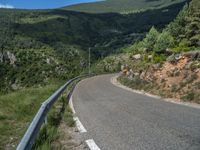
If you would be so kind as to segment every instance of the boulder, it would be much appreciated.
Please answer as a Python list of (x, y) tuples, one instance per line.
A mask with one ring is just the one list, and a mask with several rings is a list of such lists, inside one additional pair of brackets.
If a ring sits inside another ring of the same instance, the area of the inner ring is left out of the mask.
[(153, 59), (153, 55), (148, 55), (148, 59)]
[(47, 58), (46, 61), (47, 64), (50, 64), (50, 58)]
[(142, 58), (141, 54), (135, 54), (137, 55), (133, 55), (133, 59), (134, 59), (138, 60)]
[(121, 70), (122, 72), (125, 68), (125, 66), (123, 65), (121, 65)]
[(183, 55), (179, 54), (176, 54), (175, 56), (175, 60), (177, 60), (177, 61), (183, 58)]
[(143, 71), (140, 75), (140, 79), (145, 79), (145, 72)]
[(19, 85), (18, 85), (15, 83), (14, 82), (11, 86), (12, 89), (14, 90), (18, 90), (19, 89)]
[(9, 60), (11, 65), (14, 65), (17, 60), (14, 54), (9, 51), (5, 52), (7, 53), (7, 57)]
[(156, 63), (158, 64), (154, 64), (153, 67), (154, 70), (158, 70), (162, 67), (161, 63)]

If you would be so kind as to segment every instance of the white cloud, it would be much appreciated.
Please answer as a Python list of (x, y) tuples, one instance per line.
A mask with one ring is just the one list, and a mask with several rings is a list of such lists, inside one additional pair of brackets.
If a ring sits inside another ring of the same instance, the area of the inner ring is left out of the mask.
[(14, 7), (14, 6), (6, 4), (0, 4), (0, 8), (6, 8), (13, 9)]

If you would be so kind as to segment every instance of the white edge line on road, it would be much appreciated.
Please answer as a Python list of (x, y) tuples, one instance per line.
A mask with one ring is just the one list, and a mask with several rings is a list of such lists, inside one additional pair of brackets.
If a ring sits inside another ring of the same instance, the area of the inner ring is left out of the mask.
[(88, 139), (90, 140), (86, 140), (86, 142), (88, 146), (90, 149), (91, 150), (100, 150), (100, 149), (96, 144), (93, 139)]
[(76, 124), (76, 126), (78, 129), (80, 133), (84, 133), (87, 132), (87, 131), (82, 124), (78, 118), (79, 117), (74, 117), (74, 120)]
[[(79, 117), (73, 117), (73, 118), (75, 122), (76, 126), (80, 133), (84, 133), (87, 132), (87, 131), (82, 124), (78, 118)], [(69, 101), (69, 105), (71, 109), (73, 114), (75, 114), (76, 113), (73, 105), (73, 98), (72, 97), (74, 96), (71, 96)]]
[(190, 107), (200, 109), (200, 105), (198, 104), (189, 103), (185, 102), (179, 102), (173, 99), (169, 98), (163, 98), (159, 96), (153, 95), (149, 93), (147, 93), (143, 91), (135, 90), (123, 85), (117, 81), (117, 78), (120, 76), (118, 75), (113, 77), (112, 77), (110, 81), (111, 81), (112, 84), (116, 86), (129, 91), (132, 92), (139, 94), (146, 95), (146, 96), (158, 99), (163, 100), (166, 102), (168, 102), (176, 104)]
[(73, 114), (75, 114), (76, 113), (73, 105), (73, 99), (71, 95), (69, 102), (69, 105), (71, 109)]

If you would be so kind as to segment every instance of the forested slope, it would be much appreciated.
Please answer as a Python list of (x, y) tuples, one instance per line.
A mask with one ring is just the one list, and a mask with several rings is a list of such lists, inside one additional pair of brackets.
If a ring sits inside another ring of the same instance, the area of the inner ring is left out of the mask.
[(53, 78), (67, 79), (78, 74), (87, 68), (88, 48), (91, 47), (92, 55), (92, 61), (95, 61), (112, 53), (119, 52), (121, 48), (130, 44), (139, 39), (143, 38), (145, 33), (153, 26), (162, 29), (168, 23), (173, 20), (185, 3), (179, 3), (165, 8), (127, 15), (123, 15), (115, 13), (99, 14), (92, 14), (73, 12), (60, 9), (50, 10), (16, 10), (0, 9), (0, 80), (0, 91), (4, 91), (15, 90), (25, 86), (31, 86), (37, 84), (45, 84)]
[(192, 0), (189, 5), (185, 5), (185, 6), (179, 14), (174, 21), (173, 21), (165, 28), (161, 31), (157, 30), (156, 27), (152, 27), (143, 40), (136, 43), (129, 47), (124, 49), (124, 53), (120, 55), (111, 56), (106, 58), (98, 64), (97, 64), (99, 71), (120, 71), (122, 68), (123, 74), (119, 79), (122, 83), (132, 88), (145, 91), (154, 94), (159, 95), (166, 98), (174, 98), (178, 101), (188, 101), (198, 103), (200, 103), (200, 32), (200, 1), (196, 0)]

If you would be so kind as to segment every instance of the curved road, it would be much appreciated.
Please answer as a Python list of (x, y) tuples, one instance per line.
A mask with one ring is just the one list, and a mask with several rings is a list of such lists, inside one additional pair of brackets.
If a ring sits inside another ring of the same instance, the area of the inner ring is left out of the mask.
[(77, 85), (73, 94), (73, 103), (77, 116), (87, 131), (86, 133), (82, 133), (85, 140), (90, 139), (94, 139), (95, 142), (101, 150), (200, 150), (200, 109), (185, 106), (164, 101), (143, 95), (137, 94), (115, 86), (109, 80), (115, 75), (103, 75), (100, 76), (89, 78), (82, 81)]

